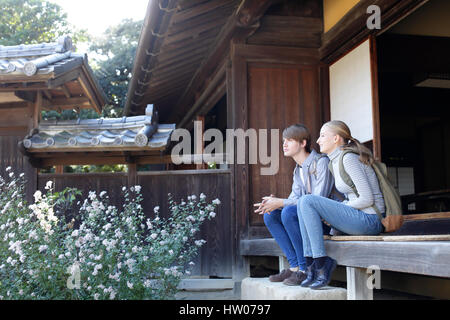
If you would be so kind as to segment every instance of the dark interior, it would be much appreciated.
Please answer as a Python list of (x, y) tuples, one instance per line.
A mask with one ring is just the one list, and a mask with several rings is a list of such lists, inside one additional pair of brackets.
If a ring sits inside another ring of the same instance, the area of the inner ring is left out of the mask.
[[(380, 120), (382, 159), (390, 169), (390, 175), (399, 187), (405, 213), (425, 213), (450, 211), (450, 44), (450, 37), (386, 33), (377, 38)], [(433, 87), (423, 86), (423, 81), (432, 78), (439, 79), (439, 84)]]

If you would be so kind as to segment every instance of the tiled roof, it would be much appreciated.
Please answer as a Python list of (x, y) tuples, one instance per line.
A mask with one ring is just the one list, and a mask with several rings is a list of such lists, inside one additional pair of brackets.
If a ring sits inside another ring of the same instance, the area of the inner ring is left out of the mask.
[(107, 118), (82, 120), (46, 121), (41, 122), (38, 129), (34, 131), (23, 140), (23, 146), (30, 152), (38, 152), (42, 151), (49, 152), (64, 149), (64, 151), (85, 151), (88, 149), (94, 151), (101, 151), (104, 149), (112, 150), (116, 149), (121, 151), (134, 150), (138, 149), (143, 151), (148, 150), (164, 150), (169, 143), (171, 134), (175, 128), (175, 124), (157, 124), (157, 117), (149, 115), (118, 118)]
[(9, 75), (26, 75), (31, 77), (36, 74), (48, 74), (50, 73), (59, 74), (71, 69), (76, 66), (81, 65), (86, 58), (85, 54), (74, 53), (72, 43), (70, 37), (63, 37), (54, 43), (48, 43), (29, 45), (5, 46), (0, 46), (0, 75), (8, 74)]

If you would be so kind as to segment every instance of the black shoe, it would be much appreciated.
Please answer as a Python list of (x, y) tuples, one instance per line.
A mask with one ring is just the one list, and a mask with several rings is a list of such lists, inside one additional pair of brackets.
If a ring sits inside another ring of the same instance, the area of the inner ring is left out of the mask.
[(315, 271), (314, 262), (309, 266), (307, 267), (306, 274), (306, 278), (300, 285), (303, 287), (309, 287), (315, 280)]
[(321, 269), (316, 269), (315, 275), (316, 275), (315, 281), (308, 287), (312, 289), (315, 290), (320, 289), (328, 285), (331, 280), (331, 276), (333, 272), (336, 267), (337, 263), (333, 258), (327, 257), (326, 261), (324, 265)]
[(304, 280), (306, 277), (306, 273), (303, 271), (300, 270), (296, 272), (293, 272), (291, 276), (283, 281), (283, 284), (290, 286), (297, 286), (301, 284)]

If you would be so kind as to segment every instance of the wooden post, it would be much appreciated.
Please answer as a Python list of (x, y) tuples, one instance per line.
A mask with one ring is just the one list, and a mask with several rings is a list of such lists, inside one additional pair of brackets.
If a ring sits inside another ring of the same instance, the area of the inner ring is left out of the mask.
[(128, 187), (135, 186), (137, 183), (137, 164), (135, 163), (129, 163), (128, 166)]
[(290, 265), (286, 257), (284, 256), (279, 256), (279, 271), (281, 272), (282, 270), (290, 268)]
[(55, 168), (55, 174), (63, 174), (64, 170), (64, 166), (62, 165), (56, 165)]
[[(195, 139), (194, 144), (194, 153), (197, 157), (203, 154), (204, 147), (203, 144), (203, 135), (205, 124), (205, 117), (203, 116), (197, 116), (195, 120), (200, 122), (200, 126), (194, 126), (194, 130), (196, 131), (194, 134)], [(196, 162), (198, 161), (195, 161), (197, 170), (201, 169), (205, 169), (206, 167), (202, 160), (201, 164)]]
[(42, 96), (42, 91), (38, 90), (40, 91), (37, 91), (36, 100), (34, 107), (33, 116), (33, 128), (37, 128), (39, 124), (41, 116), (42, 104), (43, 101)]
[(367, 269), (363, 268), (350, 267), (346, 267), (347, 281), (347, 300), (373, 300), (373, 289), (369, 287), (368, 282), (370, 281), (369, 276), (371, 276), (367, 273)]

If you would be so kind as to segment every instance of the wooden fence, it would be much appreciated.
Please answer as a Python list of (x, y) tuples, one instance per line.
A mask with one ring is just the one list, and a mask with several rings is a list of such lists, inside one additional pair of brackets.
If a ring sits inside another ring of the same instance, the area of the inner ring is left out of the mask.
[[(231, 170), (220, 170), (195, 170), (140, 172), (136, 173), (136, 184), (141, 186), (141, 192), (144, 199), (142, 205), (147, 216), (152, 218), (154, 206), (160, 206), (160, 217), (167, 217), (168, 211), (168, 193), (172, 194), (173, 199), (178, 203), (182, 199), (187, 200), (187, 196), (194, 194), (198, 197), (200, 193), (204, 193), (208, 202), (219, 197), (221, 203), (216, 211), (216, 218), (204, 223), (197, 237), (207, 241), (201, 249), (195, 261), (195, 265), (191, 275), (203, 276), (232, 277), (232, 250), (233, 240), (232, 223)], [(100, 192), (105, 190), (109, 195), (111, 204), (121, 207), (123, 202), (122, 191), (123, 186), (128, 187), (128, 173), (87, 173), (77, 174), (66, 173), (62, 174), (38, 174), (38, 189), (44, 192), (44, 188), (47, 181), (53, 181), (56, 191), (60, 191), (67, 187), (73, 187), (82, 191), (85, 198), (90, 191)]]

